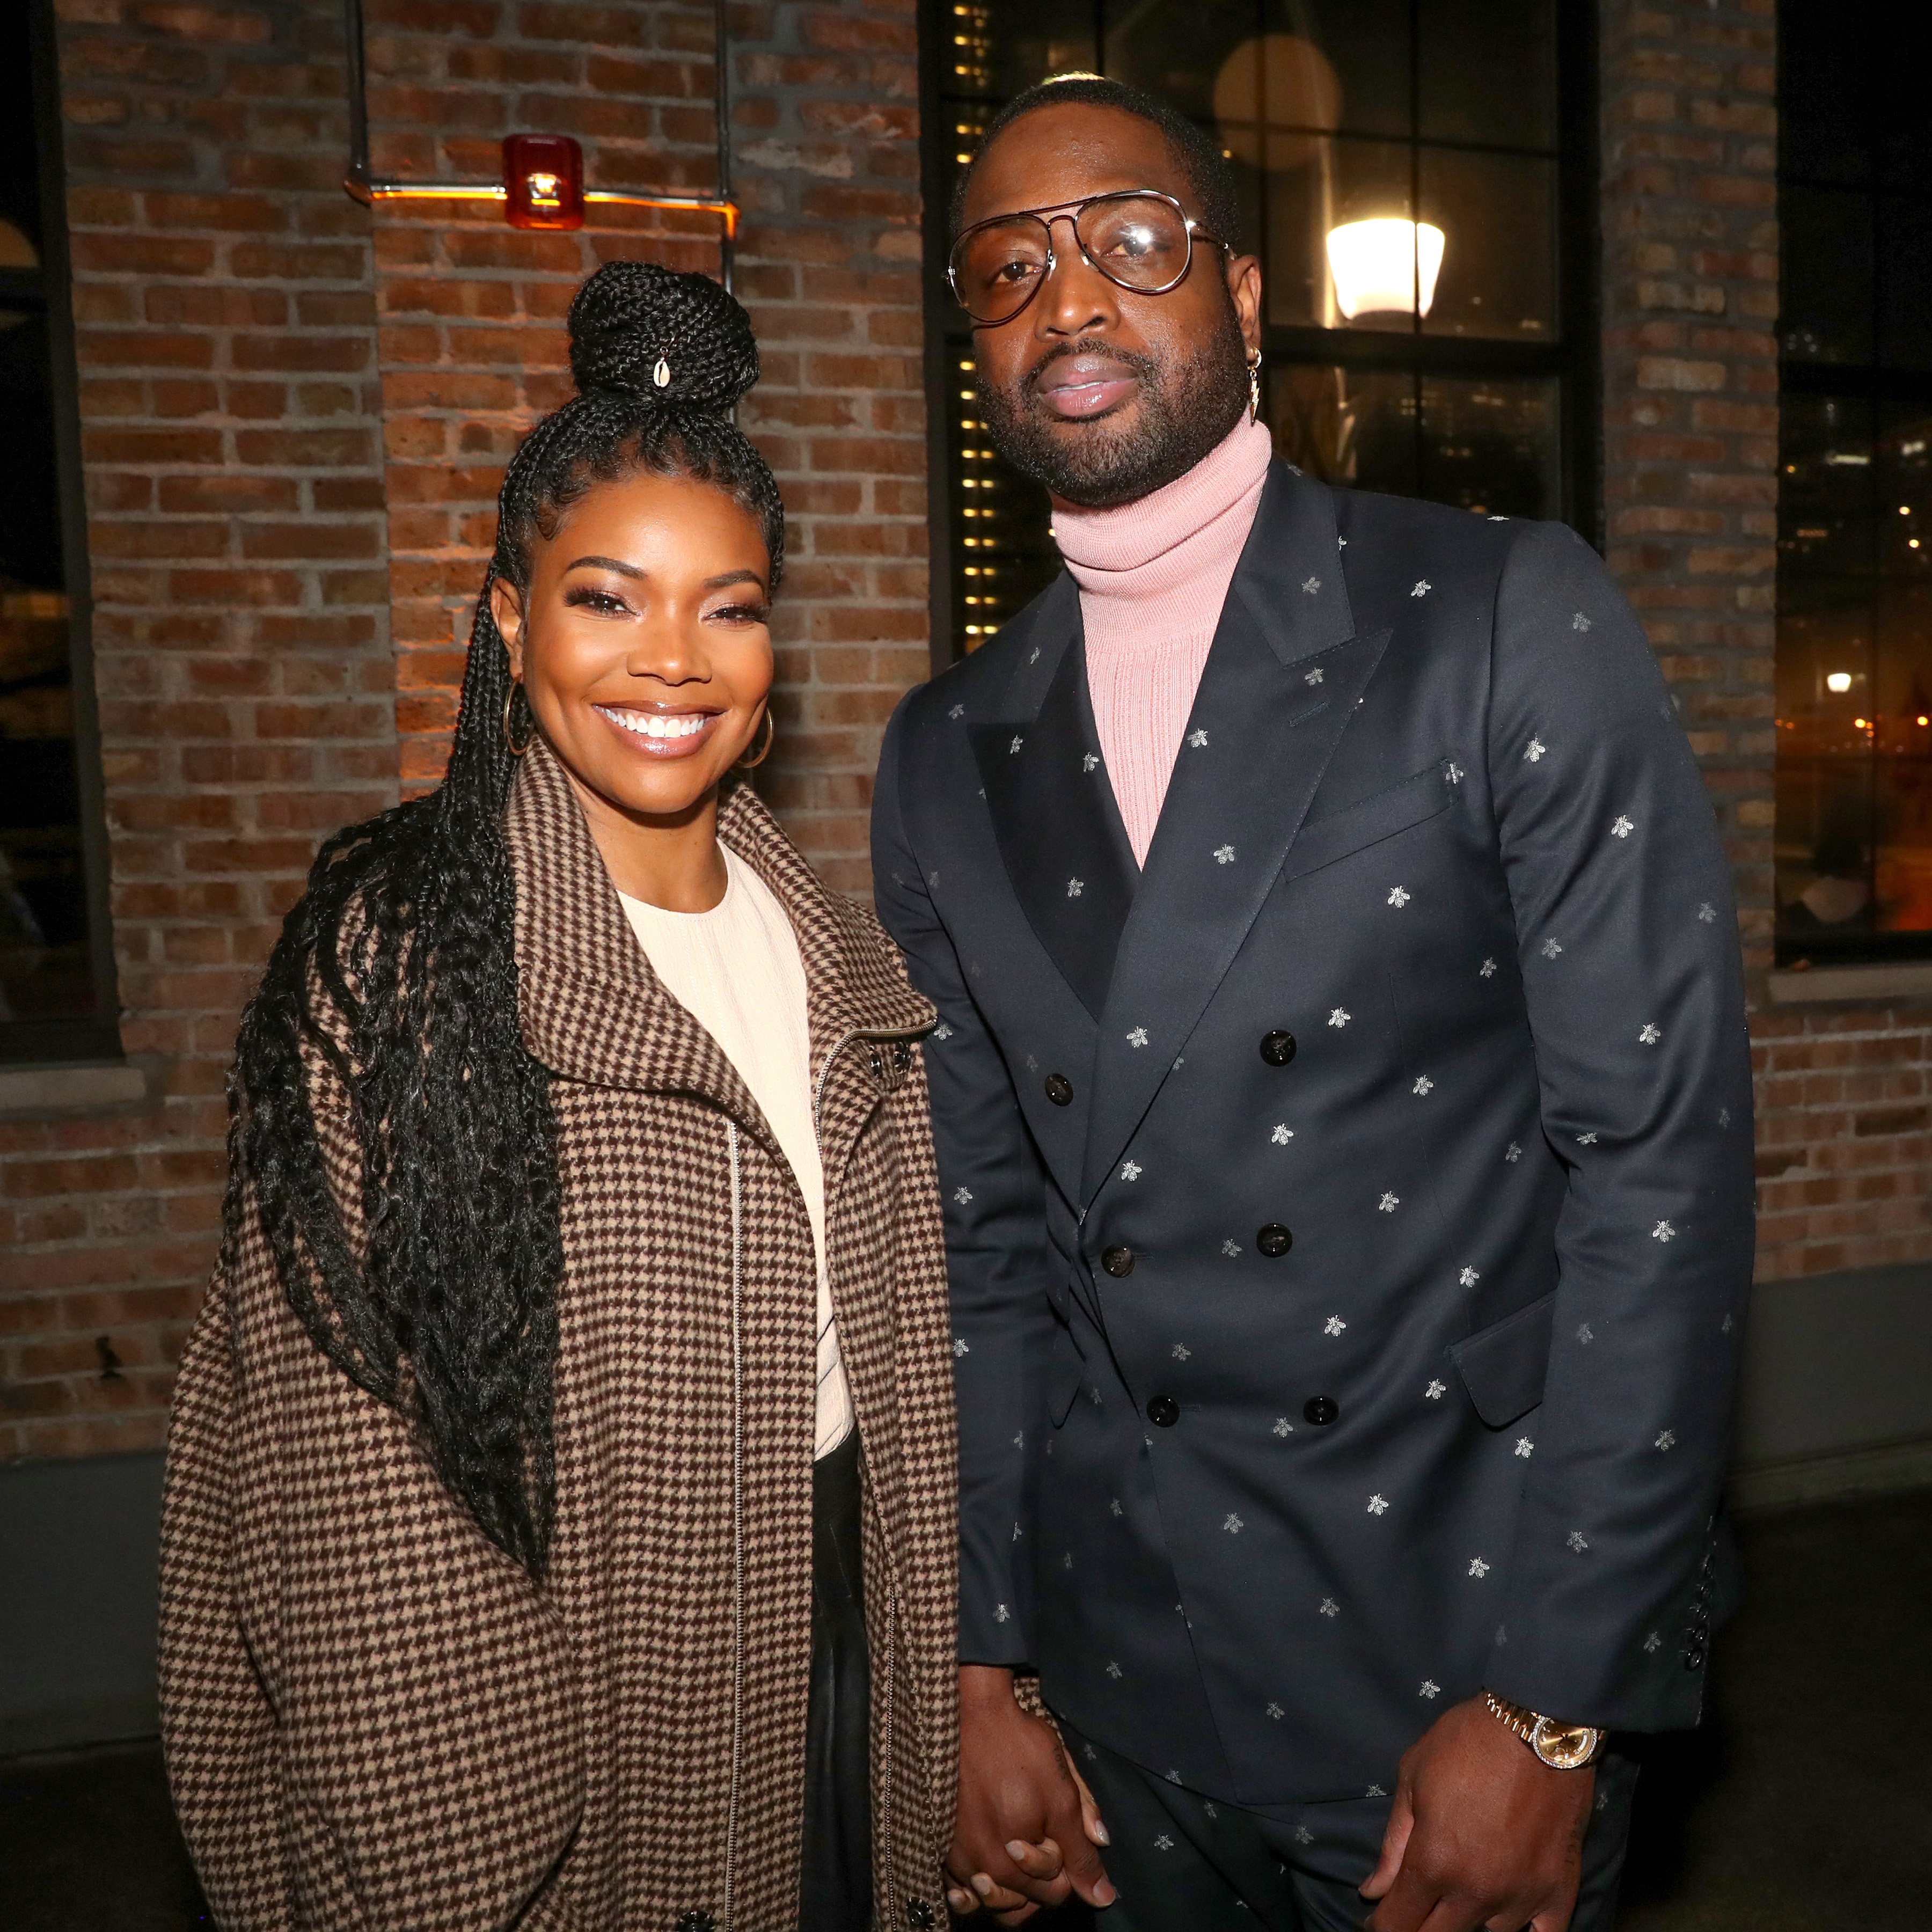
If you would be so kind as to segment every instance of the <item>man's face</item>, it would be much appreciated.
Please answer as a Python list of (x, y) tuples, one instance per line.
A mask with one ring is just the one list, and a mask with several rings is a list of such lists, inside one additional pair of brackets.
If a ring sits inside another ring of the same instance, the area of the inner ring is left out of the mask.
[[(1016, 318), (974, 332), (979, 392), (987, 430), (1003, 455), (1066, 504), (1102, 508), (1132, 501), (1186, 472), (1227, 435), (1248, 404), (1247, 359), (1259, 346), (1260, 269), (1252, 257), (1235, 257), (1198, 238), (1187, 276), (1171, 292), (1155, 296), (1121, 289), (1083, 260), (1066, 220), (1054, 224), (1054, 274)], [(1185, 175), (1157, 128), (1117, 108), (1072, 102), (1029, 113), (1001, 134), (982, 157), (971, 178), (962, 225), (1123, 189), (1152, 188), (1170, 194), (1198, 221), (1203, 215)]]

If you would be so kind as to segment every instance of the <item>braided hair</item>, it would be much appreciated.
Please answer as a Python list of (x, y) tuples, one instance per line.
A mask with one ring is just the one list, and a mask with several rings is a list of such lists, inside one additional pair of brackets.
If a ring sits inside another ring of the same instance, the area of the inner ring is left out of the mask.
[[(502, 820), (514, 766), (503, 721), (518, 693), (489, 596), (498, 576), (526, 592), (537, 540), (554, 537), (568, 508), (601, 482), (640, 471), (702, 482), (724, 492), (760, 524), (776, 584), (782, 566), (784, 514), (772, 472), (728, 414), (758, 375), (758, 352), (742, 308), (707, 277), (622, 261), (600, 268), (578, 291), (568, 317), (575, 398), (534, 427), (510, 463), (500, 491), (497, 544), (476, 611), (447, 776), (435, 791), (338, 834), (323, 844), (242, 1019), (230, 1090), (230, 1180), (224, 1210), (224, 1256), (232, 1258), (248, 1214), (258, 1214), (289, 1302), (314, 1342), (349, 1379), (406, 1419), (441, 1480), (492, 1542), (538, 1578), (546, 1572), (554, 1510), (553, 1384), (562, 1267), (556, 1129), (545, 1071), (522, 1044), (514, 939), (514, 888)], [(324, 1060), (345, 1088), (359, 1160), (359, 1239), (339, 1211), (310, 1104), (304, 1060)]]

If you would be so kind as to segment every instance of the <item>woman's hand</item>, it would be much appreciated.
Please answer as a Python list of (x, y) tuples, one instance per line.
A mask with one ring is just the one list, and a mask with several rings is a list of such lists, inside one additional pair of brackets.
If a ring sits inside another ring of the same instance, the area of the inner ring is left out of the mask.
[(960, 1672), (962, 1725), (959, 1802), (953, 1842), (946, 1863), (949, 1904), (961, 1916), (986, 1908), (1004, 1925), (1018, 1925), (1044, 1906), (1058, 1905), (1074, 1894), (1099, 1908), (1112, 1904), (1116, 1896), (1095, 1847), (1109, 1842), (1094, 1800), (1052, 1726), (1023, 1710), (1015, 1699), (1010, 1670), (964, 1665)]

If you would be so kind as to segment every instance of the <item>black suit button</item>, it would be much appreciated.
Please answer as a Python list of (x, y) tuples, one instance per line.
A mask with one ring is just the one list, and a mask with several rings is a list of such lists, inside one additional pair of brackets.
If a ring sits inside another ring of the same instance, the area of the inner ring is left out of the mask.
[(677, 1922), (677, 1932), (716, 1932), (716, 1922), (710, 1913), (699, 1910), (685, 1913)]
[(1102, 1268), (1108, 1275), (1121, 1279), (1132, 1274), (1136, 1258), (1132, 1249), (1124, 1246), (1114, 1246), (1104, 1250), (1101, 1258)]
[(1063, 1107), (1070, 1105), (1074, 1097), (1074, 1090), (1072, 1083), (1064, 1075), (1056, 1072), (1048, 1076), (1044, 1083), (1046, 1095), (1054, 1105)]
[(1294, 1036), (1289, 1031), (1278, 1029), (1271, 1030), (1264, 1035), (1260, 1044), (1260, 1052), (1264, 1061), (1271, 1066), (1280, 1066), (1286, 1065), (1294, 1059), (1298, 1048)]
[(1694, 1648), (1684, 1657), (1684, 1662), (1686, 1670), (1694, 1672), (1703, 1668), (1706, 1660), (1705, 1653), (1701, 1648)]
[(1333, 1399), (1326, 1396), (1318, 1396), (1306, 1401), (1303, 1411), (1306, 1421), (1315, 1426), (1326, 1426), (1339, 1419), (1340, 1407)]
[(1258, 1230), (1256, 1237), (1256, 1244), (1262, 1255), (1269, 1258), (1277, 1258), (1287, 1253), (1292, 1245), (1291, 1230), (1280, 1223), (1269, 1223)]
[(1180, 1412), (1178, 1401), (1168, 1396), (1157, 1396), (1149, 1401), (1147, 1412), (1149, 1420), (1156, 1425), (1165, 1428), (1173, 1426), (1178, 1420)]
[(912, 1898), (906, 1904), (906, 1916), (908, 1924), (915, 1932), (930, 1932), (937, 1923), (934, 1910), (928, 1901), (920, 1898)]

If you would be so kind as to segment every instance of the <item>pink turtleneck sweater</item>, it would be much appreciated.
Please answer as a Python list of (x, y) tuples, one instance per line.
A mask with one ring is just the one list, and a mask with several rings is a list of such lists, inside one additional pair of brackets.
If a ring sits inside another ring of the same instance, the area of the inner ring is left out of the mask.
[(1090, 698), (1106, 766), (1136, 861), (1144, 865), (1193, 700), (1236, 566), (1258, 508), (1273, 447), (1268, 428), (1245, 418), (1225, 440), (1186, 474), (1135, 502), (1110, 509), (1056, 508), (1052, 526), (1059, 550), (1079, 586)]

